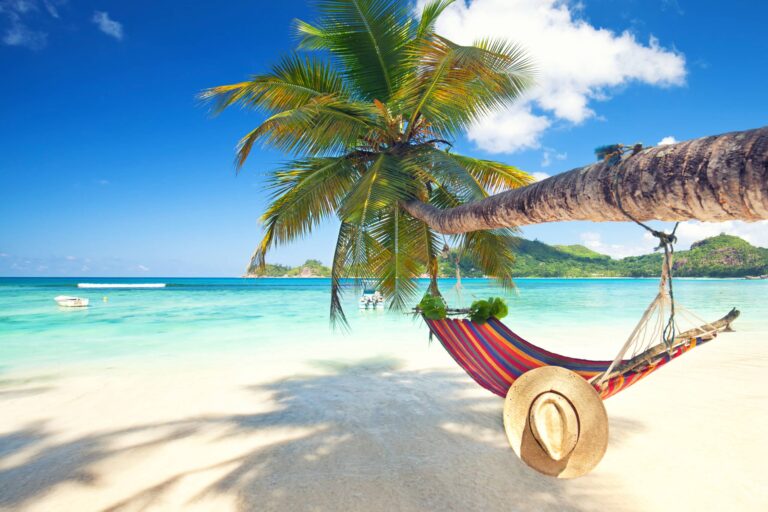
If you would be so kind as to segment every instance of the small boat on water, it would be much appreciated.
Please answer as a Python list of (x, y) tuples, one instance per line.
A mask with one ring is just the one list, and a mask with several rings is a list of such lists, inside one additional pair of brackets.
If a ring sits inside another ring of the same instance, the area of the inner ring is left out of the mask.
[(76, 307), (74, 308), (83, 307), (87, 307), (89, 304), (89, 299), (71, 296), (65, 296), (56, 296), (54, 299), (59, 306), (66, 307)]
[(383, 309), (385, 305), (385, 299), (383, 295), (378, 291), (372, 288), (365, 288), (363, 293), (359, 300), (359, 309)]
[(121, 289), (146, 288), (153, 289), (166, 287), (166, 283), (78, 283), (78, 288), (101, 289)]

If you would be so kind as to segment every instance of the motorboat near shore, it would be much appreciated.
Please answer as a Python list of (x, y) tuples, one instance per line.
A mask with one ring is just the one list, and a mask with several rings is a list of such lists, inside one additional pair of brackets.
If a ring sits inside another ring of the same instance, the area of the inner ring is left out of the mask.
[(359, 300), (359, 309), (383, 309), (385, 305), (385, 299), (383, 295), (378, 291), (374, 289), (370, 288), (365, 288), (363, 293)]
[(89, 299), (71, 296), (65, 296), (56, 296), (54, 299), (60, 307), (66, 307), (77, 308), (86, 307), (89, 305)]
[(150, 289), (165, 288), (167, 284), (163, 283), (78, 283), (77, 288), (100, 289)]

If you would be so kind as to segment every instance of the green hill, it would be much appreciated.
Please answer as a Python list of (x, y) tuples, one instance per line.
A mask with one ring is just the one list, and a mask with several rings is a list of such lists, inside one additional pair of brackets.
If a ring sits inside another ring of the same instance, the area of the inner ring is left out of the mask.
[[(660, 273), (662, 257), (660, 252), (615, 260), (581, 245), (550, 245), (517, 237), (515, 249), (516, 254), (515, 277), (657, 277)], [(739, 237), (722, 234), (692, 244), (690, 250), (677, 251), (674, 258), (673, 274), (680, 277), (739, 277), (768, 274), (768, 249), (753, 246)], [(261, 275), (250, 274), (245, 277), (330, 277), (330, 269), (317, 260), (307, 260), (303, 265), (296, 267), (274, 264), (267, 265), (266, 271)], [(457, 253), (453, 251), (446, 257), (440, 257), (439, 277), (456, 278), (455, 258)], [(461, 276), (466, 278), (483, 277), (482, 272), (474, 266), (470, 260), (462, 259), (460, 263)]]
[(551, 246), (541, 242), (518, 239), (516, 250), (516, 274), (521, 277), (582, 277), (611, 276), (618, 275), (612, 267), (615, 262), (608, 256), (597, 253), (581, 245), (559, 246)]
[[(662, 258), (660, 252), (616, 260), (580, 245), (548, 245), (538, 241), (532, 241), (519, 238), (516, 247), (516, 277), (654, 277), (659, 275)], [(768, 249), (755, 247), (738, 237), (723, 234), (694, 243), (689, 250), (675, 252), (673, 274), (681, 277), (739, 277), (768, 274)], [(461, 261), (462, 277), (481, 277), (482, 273), (472, 267), (471, 262)], [(455, 277), (455, 266), (444, 258), (440, 265), (441, 277)]]
[(553, 248), (559, 251), (576, 257), (589, 259), (608, 260), (610, 257), (594, 251), (584, 246), (576, 244), (578, 245), (554, 245)]
[(313, 259), (309, 259), (302, 265), (295, 267), (291, 267), (279, 264), (267, 264), (265, 270), (260, 273), (249, 273), (242, 277), (330, 277), (330, 268), (323, 265), (319, 260)]
[[(676, 252), (673, 261), (673, 274), (682, 277), (743, 277), (749, 275), (761, 275), (768, 274), (768, 249), (753, 246), (746, 241), (736, 236), (722, 234), (692, 244), (690, 250)], [(627, 275), (640, 276), (653, 276), (658, 275), (661, 262), (661, 254), (654, 254), (635, 257), (625, 258), (618, 262), (628, 271)]]

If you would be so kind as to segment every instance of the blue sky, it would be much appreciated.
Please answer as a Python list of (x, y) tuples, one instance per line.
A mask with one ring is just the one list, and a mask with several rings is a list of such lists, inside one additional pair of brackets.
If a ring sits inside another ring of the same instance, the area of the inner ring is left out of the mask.
[[(272, 2), (156, 2), (0, 0), (0, 130), (0, 275), (83, 275), (224, 276), (241, 274), (261, 233), (257, 220), (265, 205), (262, 176), (284, 158), (271, 151), (256, 151), (238, 176), (232, 164), (235, 141), (260, 120), (258, 114), (233, 110), (213, 119), (194, 97), (204, 87), (242, 80), (250, 73), (263, 71), (294, 44), (289, 25), (293, 18), (313, 19), (311, 7), (303, 0)], [(768, 73), (767, 3), (669, 0), (558, 2), (523, 0), (476, 0), (468, 5), (458, 4), (437, 27), (456, 40), (480, 32), (519, 38), (546, 67), (540, 89), (512, 110), (480, 124), (456, 142), (458, 151), (511, 163), (529, 171), (551, 175), (591, 162), (595, 146), (614, 142), (655, 144), (669, 136), (678, 140), (765, 125), (768, 113), (765, 89)], [(639, 229), (626, 224), (559, 223), (525, 228), (523, 235), (553, 243), (582, 243), (617, 256), (647, 251), (652, 246)], [(313, 256), (328, 262), (336, 229), (330, 224), (308, 239), (273, 251), (270, 261), (295, 264)], [(762, 245), (768, 244), (768, 225), (713, 226), (692, 224), (685, 227), (683, 243), (726, 229)]]

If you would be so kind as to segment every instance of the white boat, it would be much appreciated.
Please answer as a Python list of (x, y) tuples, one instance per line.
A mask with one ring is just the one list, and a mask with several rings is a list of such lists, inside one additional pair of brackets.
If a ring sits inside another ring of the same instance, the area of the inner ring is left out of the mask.
[(385, 298), (381, 293), (374, 289), (370, 288), (365, 288), (363, 293), (359, 300), (359, 309), (383, 309), (385, 305)]
[(53, 298), (59, 304), (57, 305), (64, 307), (87, 307), (89, 304), (89, 299), (71, 296), (62, 296), (64, 295)]
[(153, 289), (166, 287), (166, 283), (78, 283), (78, 288), (101, 289), (117, 289), (124, 288), (122, 289), (135, 288), (148, 288)]

